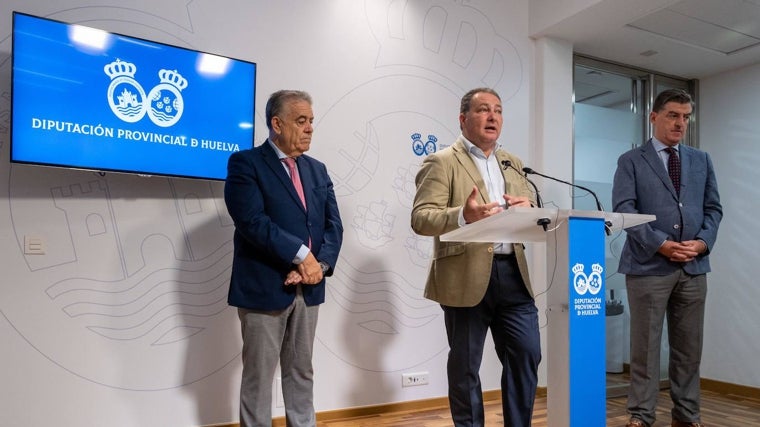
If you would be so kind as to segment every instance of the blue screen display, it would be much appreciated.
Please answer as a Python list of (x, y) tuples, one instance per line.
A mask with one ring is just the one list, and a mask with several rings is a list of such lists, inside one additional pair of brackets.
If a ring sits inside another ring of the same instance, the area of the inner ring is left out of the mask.
[(232, 152), (250, 148), (253, 144), (256, 67), (254, 63), (125, 36), (74, 24), (69, 24), (13, 12), (13, 45), (11, 158), (13, 162), (96, 170), (219, 180), (225, 180), (227, 160)]

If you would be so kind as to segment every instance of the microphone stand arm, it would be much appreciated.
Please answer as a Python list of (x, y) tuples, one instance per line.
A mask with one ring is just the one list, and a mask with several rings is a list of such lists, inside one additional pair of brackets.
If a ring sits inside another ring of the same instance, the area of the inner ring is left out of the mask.
[[(505, 169), (510, 168), (517, 172), (520, 176), (524, 178), (533, 188), (536, 196), (536, 203), (538, 208), (543, 208), (543, 203), (539, 191), (535, 183), (527, 177), (527, 172), (521, 171), (514, 166), (512, 164), (509, 160), (505, 160), (501, 162)], [(551, 220), (548, 218), (541, 218), (537, 220), (537, 225), (542, 227), (544, 231), (548, 231), (548, 225), (551, 224)]]
[[(601, 204), (595, 192), (586, 187), (576, 184), (571, 183), (557, 178), (542, 174), (530, 168), (522, 168), (526, 175), (529, 174), (534, 174), (555, 181), (568, 185), (572, 187), (576, 187), (581, 189), (591, 194), (595, 201), (596, 205), (598, 211), (604, 212)], [(604, 223), (605, 234), (608, 236), (611, 235), (611, 230), (612, 222), (605, 220)]]
[(505, 160), (501, 162), (505, 169), (510, 168), (517, 172), (520, 176), (524, 178), (533, 188), (536, 198), (537, 207), (542, 208), (543, 204), (539, 191), (535, 183), (527, 177), (528, 173), (520, 170), (515, 167), (509, 160)]
[(570, 186), (579, 188), (589, 193), (594, 198), (596, 205), (598, 211), (604, 211), (600, 202), (597, 196), (593, 191), (586, 187), (576, 184), (571, 183), (563, 180), (545, 175), (535, 171), (531, 170), (530, 172), (526, 172), (526, 174), (530, 173), (552, 180), (563, 183)]

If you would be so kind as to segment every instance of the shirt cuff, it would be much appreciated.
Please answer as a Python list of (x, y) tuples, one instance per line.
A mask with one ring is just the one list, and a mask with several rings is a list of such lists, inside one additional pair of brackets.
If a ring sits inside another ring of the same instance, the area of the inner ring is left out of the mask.
[(459, 227), (464, 227), (462, 226), (466, 225), (466, 222), (463, 215), (464, 207), (463, 207), (459, 209), (458, 222)]
[(297, 253), (293, 261), (294, 264), (300, 264), (305, 261), (310, 251), (308, 247), (304, 245), (301, 245), (301, 247)]

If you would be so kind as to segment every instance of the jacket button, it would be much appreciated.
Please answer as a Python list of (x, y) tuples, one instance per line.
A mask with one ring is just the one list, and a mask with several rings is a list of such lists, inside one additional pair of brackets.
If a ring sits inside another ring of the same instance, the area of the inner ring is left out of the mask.
[(678, 224), (676, 224), (672, 227), (675, 229), (679, 229), (680, 227), (680, 225)]
[(494, 247), (488, 247), (488, 252), (491, 253), (492, 253), (494, 249), (492, 248)]

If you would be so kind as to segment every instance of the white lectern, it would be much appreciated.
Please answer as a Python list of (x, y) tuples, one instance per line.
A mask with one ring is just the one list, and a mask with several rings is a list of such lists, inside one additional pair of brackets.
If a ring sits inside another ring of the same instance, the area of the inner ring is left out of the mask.
[(547, 269), (547, 362), (548, 382), (547, 399), (548, 425), (554, 427), (606, 427), (605, 298), (604, 286), (605, 270), (605, 228), (615, 231), (655, 220), (654, 215), (624, 214), (607, 212), (516, 207), (442, 235), (441, 241), (492, 242), (545, 242)]

